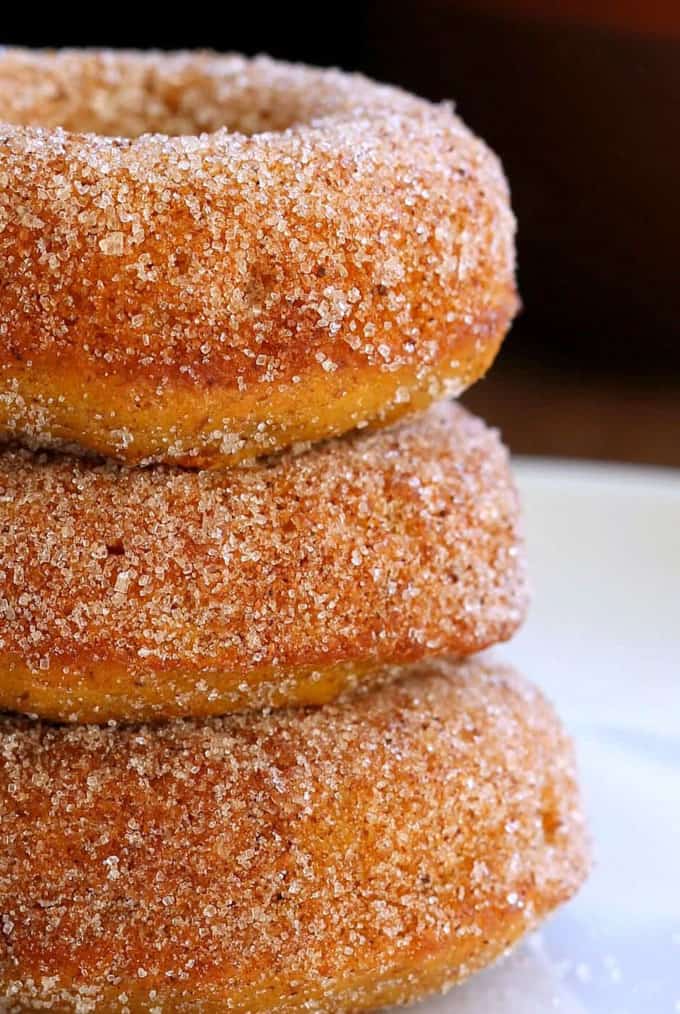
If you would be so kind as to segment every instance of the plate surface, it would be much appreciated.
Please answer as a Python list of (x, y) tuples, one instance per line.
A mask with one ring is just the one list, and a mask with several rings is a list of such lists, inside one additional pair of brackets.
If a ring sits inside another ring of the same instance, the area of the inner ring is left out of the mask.
[(418, 1014), (545, 1014), (552, 1011), (585, 1014), (669, 1014), (680, 1012), (680, 472), (520, 458), (515, 467), (522, 492), (534, 597), (529, 622), (517, 638), (494, 653), (511, 661), (549, 694), (576, 740), (595, 853), (595, 869), (581, 894), (506, 960), (443, 997), (415, 1007)]

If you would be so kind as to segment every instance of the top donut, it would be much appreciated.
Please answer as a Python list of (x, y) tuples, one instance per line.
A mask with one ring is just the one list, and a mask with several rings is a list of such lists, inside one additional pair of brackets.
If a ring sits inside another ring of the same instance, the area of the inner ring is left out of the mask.
[(501, 165), (447, 106), (437, 106), (359, 76), (234, 55), (42, 51), (0, 50), (0, 438), (36, 447), (67, 447), (136, 464), (163, 461), (198, 467), (219, 467), (366, 425), (381, 425), (468, 385), (489, 366), (518, 306), (514, 281), (514, 224)]

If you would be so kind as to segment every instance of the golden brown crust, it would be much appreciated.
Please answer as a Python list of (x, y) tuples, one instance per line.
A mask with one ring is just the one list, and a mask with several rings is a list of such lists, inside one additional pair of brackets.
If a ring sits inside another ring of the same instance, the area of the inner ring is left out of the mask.
[(366, 688), (325, 707), (146, 727), (55, 727), (7, 717), (0, 722), (0, 804), (2, 808), (0, 863), (0, 992), (12, 1011), (38, 1009), (40, 999), (52, 1010), (213, 1012), (356, 1011), (407, 1000), (464, 977), (500, 954), (577, 889), (587, 870), (587, 852), (571, 747), (552, 710), (534, 688), (495, 662), (459, 663), (442, 660), (414, 665), (391, 682)]
[(523, 618), (526, 600), (524, 557), (518, 526), (518, 501), (505, 450), (494, 432), (454, 403), (388, 430), (359, 434), (245, 468), (198, 473), (160, 467), (142, 470), (16, 451), (0, 453), (0, 707), (65, 720), (95, 721), (215, 714), (257, 706), (322, 702), (378, 667), (442, 653), (469, 654), (511, 636)]
[(514, 226), (503, 172), (495, 158), (446, 106), (437, 106), (358, 76), (256, 59), (205, 54), (37, 53), (8, 49), (0, 53), (0, 200), (0, 432), (35, 447), (72, 445), (132, 463), (159, 460), (212, 467), (344, 432), (359, 424), (388, 422), (446, 393), (457, 393), (487, 369), (517, 307), (514, 280)]

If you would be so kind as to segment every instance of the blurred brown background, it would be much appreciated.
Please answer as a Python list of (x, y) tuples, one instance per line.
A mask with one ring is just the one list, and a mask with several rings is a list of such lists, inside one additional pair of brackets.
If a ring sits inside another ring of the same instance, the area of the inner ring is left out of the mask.
[(3, 12), (3, 42), (33, 45), (103, 45), (177, 48), (198, 46), (255, 52), (360, 70), (435, 99), (453, 98), (464, 118), (499, 152), (507, 168), (519, 223), (520, 285), (525, 307), (492, 373), (465, 397), (469, 406), (500, 426), (515, 451), (680, 465), (680, 0), (376, 0), (325, 8), (310, 4), (228, 5), (219, 10), (191, 9), (177, 12), (116, 8), (105, 21), (67, 6), (37, 19), (31, 10)]
[(449, 0), (421, 0), (417, 3), (395, 3), (393, 17), (385, 17), (384, 4), (372, 4), (371, 36), (378, 38), (370, 70), (437, 99), (454, 95), (460, 112), (502, 156), (511, 184), (519, 225), (520, 282), (525, 308), (490, 378), (469, 393), (467, 404), (501, 426), (515, 450), (680, 465), (680, 3), (667, 0), (499, 0), (474, 3)]

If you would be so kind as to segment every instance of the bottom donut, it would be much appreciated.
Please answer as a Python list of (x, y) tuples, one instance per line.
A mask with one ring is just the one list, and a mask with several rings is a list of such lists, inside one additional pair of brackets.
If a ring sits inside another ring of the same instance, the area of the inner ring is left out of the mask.
[(0, 721), (0, 1009), (11, 1011), (222, 1012), (362, 1011), (407, 1002), (460, 980), (498, 957), (578, 888), (588, 869), (587, 846), (570, 742), (543, 696), (510, 670), (489, 661), (459, 663), (443, 660), (406, 667), (397, 678), (359, 690), (324, 707), (127, 727), (58, 727), (7, 716)]

